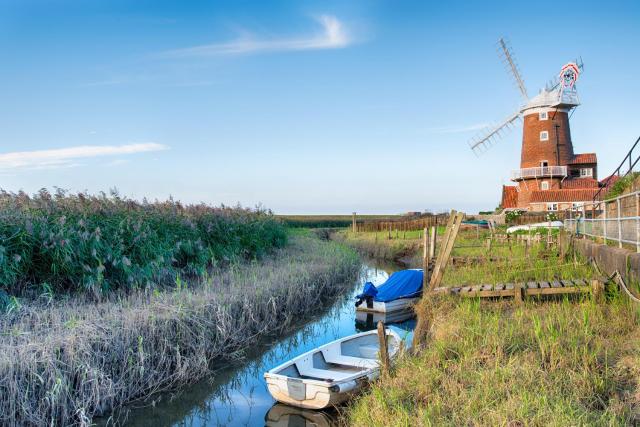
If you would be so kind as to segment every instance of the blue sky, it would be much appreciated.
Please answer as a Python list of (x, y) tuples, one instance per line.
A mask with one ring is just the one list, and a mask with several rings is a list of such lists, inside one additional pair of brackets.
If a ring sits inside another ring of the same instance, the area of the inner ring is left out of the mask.
[(582, 104), (572, 116), (572, 134), (576, 152), (598, 152), (601, 178), (613, 170), (640, 133), (637, 102), (640, 91), (638, 45), (640, 41), (640, 2), (520, 2), (334, 1), (12, 1), (0, 0), (0, 95), (0, 188), (33, 192), (43, 187), (95, 192), (115, 188), (133, 198), (174, 198), (189, 202), (262, 204), (279, 213), (396, 213), (410, 210), (491, 209), (499, 202), (501, 186), (519, 164), (521, 133), (519, 127), (479, 159), (469, 150), (467, 142), (483, 125), (499, 121), (518, 108), (519, 92), (495, 52), (499, 36), (509, 37), (530, 94), (534, 94), (569, 61), (581, 55), (586, 68), (577, 85)]

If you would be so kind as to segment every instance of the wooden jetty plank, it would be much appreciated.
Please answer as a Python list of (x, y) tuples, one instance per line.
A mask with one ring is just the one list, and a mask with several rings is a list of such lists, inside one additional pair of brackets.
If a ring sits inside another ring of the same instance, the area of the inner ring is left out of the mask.
[(552, 281), (551, 283), (551, 287), (554, 288), (561, 288), (562, 286), (562, 285), (559, 281), (555, 280), (557, 281)]
[(505, 289), (505, 285), (501, 283), (499, 283), (495, 285), (494, 288), (496, 291), (500, 291)]
[(475, 285), (471, 287), (471, 291), (476, 292), (481, 290), (483, 286), (484, 285)]
[(540, 288), (549, 288), (550, 286), (549, 282), (543, 281), (541, 282), (540, 283)]
[(563, 287), (557, 288), (552, 288), (540, 289), (540, 294), (545, 295), (562, 294), (585, 293), (590, 292), (590, 287), (579, 287), (573, 286), (567, 288)]
[(564, 287), (574, 287), (574, 283), (572, 281), (568, 280), (561, 280), (561, 284), (562, 283)]
[(575, 286), (589, 286), (589, 282), (588, 284), (584, 279), (576, 279), (572, 282), (574, 282)]
[(512, 283), (508, 283), (505, 285), (505, 289), (508, 290), (513, 290), (514, 288), (514, 284)]
[(465, 286), (460, 289), (460, 293), (466, 293), (470, 291), (471, 291), (471, 286)]
[(487, 284), (482, 286), (482, 291), (489, 291), (493, 290), (493, 285)]
[(453, 289), (452, 287), (450, 291), (453, 293), (458, 293), (460, 291), (461, 287), (454, 287)]
[(539, 288), (538, 283), (533, 281), (531, 281), (527, 283), (527, 288), (530, 289), (535, 289)]

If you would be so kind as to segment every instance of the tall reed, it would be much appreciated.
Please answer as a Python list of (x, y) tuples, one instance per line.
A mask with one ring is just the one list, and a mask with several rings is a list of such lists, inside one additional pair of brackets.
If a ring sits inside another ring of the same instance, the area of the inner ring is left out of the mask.
[(45, 189), (33, 196), (0, 192), (0, 305), (10, 294), (66, 292), (71, 291), (107, 291), (115, 289), (143, 288), (157, 284), (173, 283), (178, 276), (203, 275), (209, 267), (241, 258), (250, 259), (259, 258), (273, 248), (282, 247), (286, 242), (285, 227), (268, 211), (260, 208), (254, 209), (232, 208), (223, 206), (215, 208), (203, 204), (187, 206), (172, 200), (161, 202), (138, 202), (121, 197), (115, 192), (93, 196), (84, 193), (70, 194), (61, 191), (51, 194)]
[(45, 306), (34, 302), (0, 318), (0, 425), (88, 425), (96, 415), (108, 415), (113, 408), (135, 399), (196, 380), (209, 373), (213, 363), (237, 358), (261, 336), (280, 333), (321, 308), (353, 282), (360, 268), (356, 254), (339, 245), (296, 233), (288, 246), (262, 261), (234, 264), (230, 268), (216, 269), (199, 283), (185, 282), (171, 291), (145, 290), (134, 291), (123, 297), (95, 303), (79, 295), (67, 301), (56, 300)]

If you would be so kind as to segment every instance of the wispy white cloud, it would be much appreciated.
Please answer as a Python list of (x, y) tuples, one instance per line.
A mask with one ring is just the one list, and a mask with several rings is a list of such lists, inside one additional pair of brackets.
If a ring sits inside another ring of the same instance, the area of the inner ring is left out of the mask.
[(316, 19), (322, 27), (322, 32), (312, 35), (294, 38), (261, 39), (247, 35), (231, 41), (190, 47), (164, 52), (158, 56), (162, 57), (195, 57), (229, 55), (249, 54), (262, 52), (316, 50), (321, 49), (335, 49), (348, 47), (353, 41), (342, 22), (332, 15), (322, 15)]
[(77, 146), (57, 149), (32, 151), (12, 152), (0, 154), (0, 170), (33, 169), (46, 169), (78, 166), (78, 159), (83, 159), (107, 156), (124, 155), (165, 150), (169, 148), (168, 146), (156, 143), (133, 143), (135, 144), (115, 145)]
[(454, 133), (462, 133), (476, 131), (481, 130), (489, 126), (489, 123), (479, 123), (466, 126), (450, 126), (429, 128), (428, 131), (432, 133), (439, 133), (443, 134)]

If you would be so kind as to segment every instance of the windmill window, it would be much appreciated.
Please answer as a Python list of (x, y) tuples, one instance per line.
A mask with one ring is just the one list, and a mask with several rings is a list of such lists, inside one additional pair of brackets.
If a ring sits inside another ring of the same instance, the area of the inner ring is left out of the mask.
[(547, 181), (542, 181), (541, 184), (541, 190), (548, 190), (549, 188), (549, 182)]
[(557, 211), (558, 209), (558, 203), (547, 203), (547, 211)]
[(548, 141), (549, 139), (549, 135), (548, 131), (541, 131), (540, 134), (540, 141)]
[(548, 112), (544, 111), (543, 112), (539, 112), (539, 120), (541, 121), (548, 120)]

